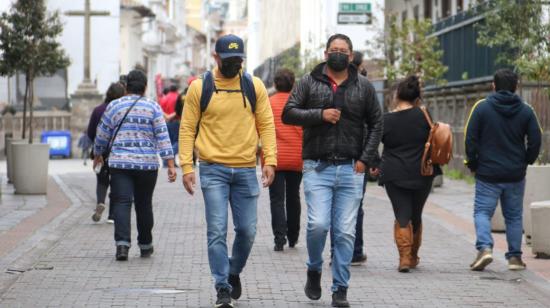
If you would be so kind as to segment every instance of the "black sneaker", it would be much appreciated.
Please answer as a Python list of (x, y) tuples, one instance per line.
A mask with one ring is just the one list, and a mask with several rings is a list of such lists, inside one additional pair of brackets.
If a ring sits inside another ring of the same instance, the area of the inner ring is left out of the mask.
[(297, 242), (298, 241), (289, 241), (289, 246), (290, 248), (294, 248), (296, 246)]
[(116, 260), (119, 261), (126, 261), (128, 258), (129, 247), (124, 245), (117, 245), (116, 252)]
[(236, 275), (230, 274), (228, 278), (228, 283), (232, 286), (231, 297), (231, 298), (235, 299), (239, 299), (241, 295), (242, 291), (242, 289), (239, 275)]
[(338, 287), (337, 291), (333, 292), (332, 297), (332, 307), (350, 307), (349, 303), (347, 300), (347, 288), (343, 287)]
[(141, 258), (146, 258), (150, 257), (153, 253), (154, 252), (154, 248), (152, 247), (147, 249), (142, 249), (140, 250), (141, 254), (140, 253)]
[(229, 290), (224, 288), (220, 288), (217, 292), (217, 300), (214, 307), (219, 308), (233, 308), (234, 306), (231, 299)]
[(274, 251), (283, 251), (284, 249), (284, 248), (283, 244), (275, 244), (274, 249)]
[(367, 257), (366, 254), (360, 254), (362, 255), (353, 256), (352, 260), (351, 261), (351, 265), (354, 266), (358, 266), (366, 262), (367, 261)]
[(320, 283), (321, 277), (321, 272), (308, 270), (307, 273), (307, 280), (304, 291), (307, 297), (312, 300), (316, 300), (320, 299), (321, 295), (321, 287)]

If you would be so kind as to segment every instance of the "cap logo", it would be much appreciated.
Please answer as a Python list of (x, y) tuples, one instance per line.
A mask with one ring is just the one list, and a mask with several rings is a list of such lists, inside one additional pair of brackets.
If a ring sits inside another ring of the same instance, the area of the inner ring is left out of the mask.
[(228, 47), (228, 49), (239, 49), (239, 44), (235, 42), (231, 43), (230, 43)]

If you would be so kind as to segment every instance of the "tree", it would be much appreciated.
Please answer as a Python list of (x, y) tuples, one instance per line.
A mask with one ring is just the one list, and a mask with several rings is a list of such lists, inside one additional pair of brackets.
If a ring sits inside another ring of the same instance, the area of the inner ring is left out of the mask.
[(281, 53), (279, 65), (282, 68), (286, 68), (290, 70), (294, 73), (297, 78), (301, 78), (304, 74), (312, 71), (315, 66), (322, 62), (322, 60), (318, 58), (312, 56), (310, 51), (306, 51), (302, 57), (300, 54), (300, 45), (299, 43)]
[(29, 143), (33, 142), (33, 131), (34, 79), (39, 76), (46, 76), (54, 74), (57, 70), (67, 67), (71, 62), (56, 39), (61, 33), (63, 29), (58, 12), (47, 13), (44, 0), (17, 0), (8, 13), (3, 13), (0, 17), (0, 69), (0, 76), (11, 76), (18, 72), (23, 72), (25, 76), (25, 86), (23, 120), (22, 138), (25, 139), (27, 122), (26, 121), (27, 105), (30, 111), (29, 122)]
[(544, 16), (545, 7), (550, 14), (549, 1), (535, 0), (489, 0), (486, 5), (485, 19), (476, 26), (479, 33), (478, 44), (490, 47), (502, 47), (503, 51), (498, 55), (497, 60), (501, 64), (513, 66), (526, 80), (537, 81), (539, 85), (543, 81), (550, 82), (550, 23), (548, 15)]
[(431, 22), (427, 20), (406, 20), (400, 28), (397, 24), (395, 16), (389, 16), (389, 32), (385, 39), (385, 50), (386, 54), (385, 65), (387, 79), (391, 82), (397, 79), (413, 74), (419, 77), (423, 83), (438, 84), (443, 84), (447, 81), (442, 77), (448, 69), (441, 61), (443, 52), (440, 48), (438, 38), (430, 35), (432, 28)]

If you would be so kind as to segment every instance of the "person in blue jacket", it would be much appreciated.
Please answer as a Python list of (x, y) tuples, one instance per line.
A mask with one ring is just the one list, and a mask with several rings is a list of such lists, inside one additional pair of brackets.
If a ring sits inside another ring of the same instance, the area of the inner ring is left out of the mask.
[(494, 74), (493, 85), (494, 92), (486, 98), (476, 103), (472, 109), (465, 128), (466, 165), (475, 175), (474, 221), (476, 232), (476, 247), (478, 251), (477, 257), (470, 266), (471, 270), (482, 271), (493, 259), (492, 253), (493, 241), (491, 234), (491, 220), (499, 199), (505, 220), (508, 251), (505, 255), (510, 270), (523, 270), (526, 266), (521, 257), (523, 201), (527, 165), (534, 164), (540, 152), (542, 131), (533, 108), (522, 100), (515, 92), (518, 85), (518, 75), (511, 70), (501, 69)]

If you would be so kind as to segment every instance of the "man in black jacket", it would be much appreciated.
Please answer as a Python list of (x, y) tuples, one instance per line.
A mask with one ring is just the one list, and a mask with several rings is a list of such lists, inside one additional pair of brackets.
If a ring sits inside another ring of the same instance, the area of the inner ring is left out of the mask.
[(322, 255), (328, 230), (332, 229), (334, 240), (332, 303), (333, 307), (348, 307), (347, 296), (348, 281), (350, 277), (349, 266), (352, 258), (355, 234), (355, 223), (358, 209), (363, 193), (362, 187), (365, 173), (368, 169), (377, 167), (376, 155), (383, 127), (380, 107), (373, 87), (366, 78), (358, 74), (355, 66), (350, 64), (353, 58), (352, 43), (346, 35), (336, 34), (329, 38), (325, 52), (326, 62), (320, 64), (309, 74), (304, 75), (293, 91), (283, 111), (283, 123), (303, 126), (303, 151), (304, 165), (303, 174), (304, 188), (308, 212), (307, 236), (308, 260), (307, 282), (305, 288), (306, 295), (315, 301), (321, 297), (320, 280), (323, 260)]
[(470, 266), (471, 270), (482, 271), (493, 259), (492, 255), (493, 241), (491, 234), (491, 220), (499, 198), (506, 224), (506, 234), (508, 245), (507, 257), (509, 270), (522, 270), (526, 268), (521, 258), (523, 194), (524, 194), (526, 169), (528, 164), (533, 164), (537, 158), (541, 147), (541, 129), (534, 111), (531, 106), (523, 102), (519, 96), (515, 94), (518, 82), (518, 76), (510, 70), (503, 69), (497, 71), (494, 76), (493, 87), (495, 92), (485, 99), (478, 102), (473, 107), (465, 129), (466, 164), (471, 171), (475, 173), (476, 180), (474, 210), (474, 220), (476, 231), (478, 256)]

